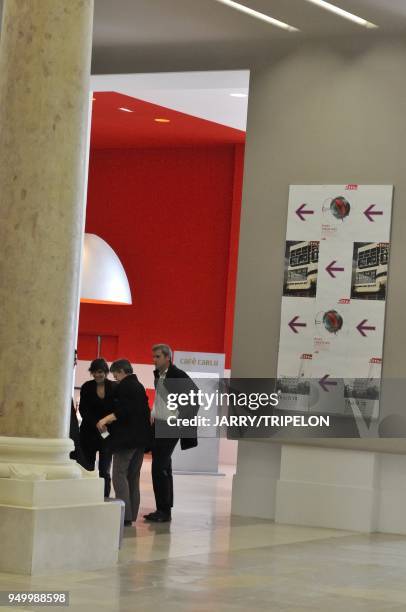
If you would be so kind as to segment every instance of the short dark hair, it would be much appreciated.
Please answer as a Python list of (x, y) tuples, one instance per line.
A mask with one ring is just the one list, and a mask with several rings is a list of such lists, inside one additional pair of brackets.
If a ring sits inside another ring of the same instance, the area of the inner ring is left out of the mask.
[(109, 372), (109, 368), (107, 362), (102, 358), (98, 358), (94, 360), (90, 363), (89, 372), (93, 373), (100, 370), (106, 373), (106, 374)]
[(110, 367), (110, 372), (125, 371), (123, 372), (127, 374), (131, 374), (133, 373), (133, 369), (131, 364), (129, 360), (125, 359), (120, 359), (113, 362)]

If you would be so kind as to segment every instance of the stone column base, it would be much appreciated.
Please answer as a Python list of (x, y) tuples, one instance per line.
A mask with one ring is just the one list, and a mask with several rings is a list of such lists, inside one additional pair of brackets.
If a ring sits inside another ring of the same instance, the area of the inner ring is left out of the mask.
[(86, 472), (76, 463), (66, 458), (72, 444), (70, 440), (21, 439), (0, 437), (0, 572), (37, 575), (68, 570), (92, 570), (112, 566), (117, 562), (121, 519), (120, 505), (104, 503), (104, 481), (97, 476), (96, 472)]
[(82, 469), (76, 462), (69, 459), (69, 453), (74, 447), (71, 439), (55, 438), (23, 438), (7, 436), (0, 436), (0, 478), (13, 478), (27, 480), (63, 479), (82, 478)]
[(377, 531), (377, 453), (350, 450), (290, 445), (282, 446), (280, 479), (277, 484), (277, 495), (275, 521), (279, 523), (341, 529), (362, 532)]
[(238, 446), (237, 473), (233, 476), (232, 497), (232, 514), (243, 516), (273, 519), (275, 515), (276, 486), (280, 470), (280, 445), (267, 442), (239, 440)]
[(374, 532), (400, 534), (406, 534), (406, 454), (392, 454), (369, 451), (283, 444), (282, 449), (280, 445), (269, 442), (243, 440), (238, 442), (238, 455), (237, 472), (233, 479), (232, 514), (272, 519), (279, 523), (304, 526), (320, 527), (370, 533)]
[(381, 533), (389, 533), (406, 535), (406, 455), (394, 454), (380, 453), (377, 456), (379, 462), (377, 475), (378, 489), (377, 531)]
[(93, 570), (113, 566), (117, 561), (118, 555), (120, 520), (121, 511), (118, 505), (101, 502), (93, 505), (38, 508), (28, 508), (0, 505), (0, 540), (2, 544), (0, 556), (0, 571), (19, 574), (38, 575), (62, 571)]

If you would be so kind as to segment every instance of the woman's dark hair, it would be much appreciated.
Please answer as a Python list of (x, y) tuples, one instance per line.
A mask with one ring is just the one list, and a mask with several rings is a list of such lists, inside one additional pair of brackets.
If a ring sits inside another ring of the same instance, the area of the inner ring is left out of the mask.
[(98, 358), (94, 360), (90, 363), (89, 372), (93, 373), (99, 370), (100, 370), (106, 373), (106, 375), (109, 371), (109, 368), (107, 362), (102, 358)]

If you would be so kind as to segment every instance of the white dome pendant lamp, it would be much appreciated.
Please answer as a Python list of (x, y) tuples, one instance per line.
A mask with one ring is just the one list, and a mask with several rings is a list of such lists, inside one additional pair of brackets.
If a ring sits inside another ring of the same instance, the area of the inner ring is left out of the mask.
[(81, 303), (114, 304), (119, 305), (132, 304), (132, 298), (129, 283), (123, 265), (114, 250), (101, 238), (94, 234), (85, 233), (84, 238), (80, 299)]

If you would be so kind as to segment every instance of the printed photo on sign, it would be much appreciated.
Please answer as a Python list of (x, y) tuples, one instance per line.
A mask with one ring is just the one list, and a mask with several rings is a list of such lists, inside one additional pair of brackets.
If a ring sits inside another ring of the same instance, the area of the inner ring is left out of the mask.
[(379, 405), (381, 381), (381, 368), (382, 358), (371, 358), (368, 377), (364, 378), (360, 378), (344, 379), (345, 412), (351, 415), (355, 414), (354, 409), (357, 409), (364, 418), (375, 419), (379, 417)]
[(317, 289), (318, 261), (319, 257), (319, 241), (286, 241), (285, 258), (283, 296), (308, 297), (315, 297)]
[(374, 300), (386, 300), (386, 291), (388, 271), (389, 249), (389, 243), (383, 242), (355, 242), (353, 249), (353, 266), (351, 288), (351, 299)]
[(309, 405), (312, 353), (302, 353), (296, 357), (297, 376), (281, 376), (277, 381), (277, 390), (279, 398), (279, 403), (278, 408), (282, 410), (291, 410), (301, 412), (308, 412)]

